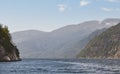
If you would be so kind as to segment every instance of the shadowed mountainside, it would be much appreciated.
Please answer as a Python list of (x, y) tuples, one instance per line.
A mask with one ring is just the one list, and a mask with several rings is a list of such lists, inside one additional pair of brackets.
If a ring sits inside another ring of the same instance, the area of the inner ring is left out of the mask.
[(87, 45), (79, 54), (78, 57), (89, 58), (120, 58), (120, 23), (115, 26), (112, 26), (112, 27), (108, 29), (104, 32), (99, 35), (94, 37)]

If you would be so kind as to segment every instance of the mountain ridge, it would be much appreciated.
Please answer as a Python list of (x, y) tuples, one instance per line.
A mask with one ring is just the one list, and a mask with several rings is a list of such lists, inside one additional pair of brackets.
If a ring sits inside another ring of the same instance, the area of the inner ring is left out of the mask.
[(94, 37), (87, 45), (79, 54), (78, 57), (89, 58), (120, 58), (120, 23), (116, 25), (109, 28), (104, 32), (99, 35)]
[[(14, 41), (18, 46), (18, 48), (22, 50), (20, 50), (22, 57), (27, 58), (28, 58), (32, 56), (32, 58), (62, 58), (75, 58), (79, 51), (80, 52), (82, 48), (83, 47), (84, 47), (87, 42), (86, 40), (85, 44), (83, 41), (84, 45), (84, 46), (81, 47), (81, 43), (80, 41), (86, 38), (93, 32), (97, 30), (103, 29), (104, 28), (109, 26), (105, 24), (107, 23), (101, 24), (103, 22), (97, 21), (88, 21), (86, 22), (82, 22), (84, 23), (74, 25), (66, 26), (56, 30), (50, 32), (46, 32), (42, 34), (39, 34), (38, 32), (37, 36), (35, 35), (31, 32), (27, 31), (28, 33), (28, 35), (26, 35), (23, 33), (22, 33), (23, 35), (15, 35), (15, 33), (12, 34), (12, 36), (14, 40)], [(120, 21), (120, 20), (114, 22), (114, 23), (118, 23), (118, 21)], [(28, 52), (30, 53), (26, 54), (24, 53)], [(76, 43), (80, 43), (80, 45)], [(89, 39), (88, 40), (89, 42)], [(37, 57), (34, 57), (35, 56)]]

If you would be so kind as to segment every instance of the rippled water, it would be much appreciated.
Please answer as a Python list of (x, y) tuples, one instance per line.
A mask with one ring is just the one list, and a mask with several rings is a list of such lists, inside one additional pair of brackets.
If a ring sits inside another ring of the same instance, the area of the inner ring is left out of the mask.
[(0, 74), (120, 74), (120, 60), (94, 60), (96, 59), (92, 60), (88, 59), (74, 60), (49, 60), (33, 59), (27, 59), (17, 62), (0, 62)]

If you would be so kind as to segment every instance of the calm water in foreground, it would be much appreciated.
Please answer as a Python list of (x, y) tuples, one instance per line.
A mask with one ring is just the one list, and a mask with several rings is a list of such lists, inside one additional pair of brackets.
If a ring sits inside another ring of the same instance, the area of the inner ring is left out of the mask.
[(120, 74), (120, 60), (84, 60), (86, 59), (78, 60), (49, 60), (33, 59), (24, 59), (24, 60), (17, 62), (0, 62), (0, 74)]

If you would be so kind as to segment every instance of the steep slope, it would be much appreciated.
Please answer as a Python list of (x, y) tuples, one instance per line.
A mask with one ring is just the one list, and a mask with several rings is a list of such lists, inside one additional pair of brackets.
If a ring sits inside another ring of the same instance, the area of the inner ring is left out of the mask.
[(18, 49), (17, 48), (12, 42), (11, 37), (9, 33), (8, 28), (6, 26), (4, 27), (3, 28), (1, 24), (0, 27), (0, 61), (16, 61), (20, 60), (19, 53)]
[[(118, 21), (115, 21), (111, 22), (113, 19), (112, 20), (110, 19), (111, 20), (105, 23), (98, 21), (89, 21), (74, 25), (69, 25), (53, 31), (51, 32), (46, 32), (48, 33), (39, 31), (35, 32), (37, 31), (32, 32), (31, 30), (25, 31), (14, 33), (12, 35), (14, 39), (14, 41), (17, 45), (20, 50), (21, 48), (20, 53), (21, 51), (21, 56), (25, 58), (75, 58), (76, 56), (80, 51), (79, 49), (82, 49), (87, 43), (89, 41), (88, 36), (93, 32), (99, 29), (111, 27), (109, 25), (114, 22), (114, 23), (118, 23)], [(108, 25), (106, 25), (106, 23), (111, 23)], [(113, 20), (117, 20), (119, 19), (115, 19)], [(33, 34), (37, 33), (36, 34), (36, 35)], [(27, 34), (24, 33), (26, 32)]]
[(112, 26), (112, 27), (106, 30), (106, 31), (92, 39), (88, 44), (80, 53), (78, 56), (78, 57), (89, 58), (120, 58), (120, 23), (115, 26)]

